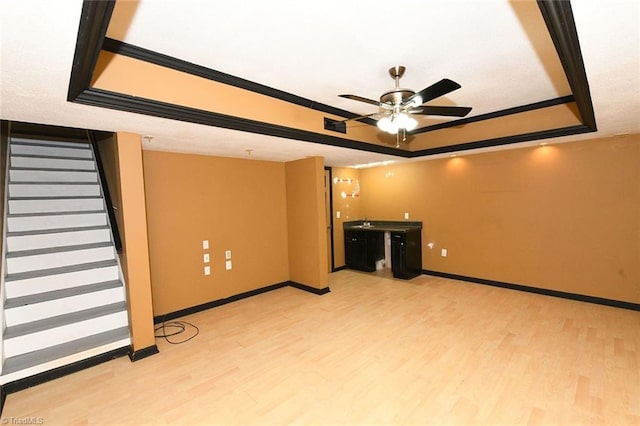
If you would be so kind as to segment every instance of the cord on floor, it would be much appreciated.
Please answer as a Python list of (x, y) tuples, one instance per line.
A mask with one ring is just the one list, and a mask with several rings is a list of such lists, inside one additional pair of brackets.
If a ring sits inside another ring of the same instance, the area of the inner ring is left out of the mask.
[[(186, 342), (196, 337), (199, 333), (199, 328), (193, 324), (185, 321), (175, 321), (165, 322), (163, 321), (161, 325), (155, 328), (155, 338), (164, 338), (168, 343), (173, 344), (181, 344)], [(185, 333), (189, 327), (193, 328), (194, 330), (193, 334), (186, 338), (179, 340), (173, 340), (169, 338), (175, 336)]]

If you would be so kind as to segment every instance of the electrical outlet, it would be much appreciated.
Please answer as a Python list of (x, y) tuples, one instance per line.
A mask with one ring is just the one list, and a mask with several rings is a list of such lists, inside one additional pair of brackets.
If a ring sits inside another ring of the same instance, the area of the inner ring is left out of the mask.
[(205, 249), (209, 249), (209, 240), (203, 240), (202, 244), (202, 248)]
[(341, 215), (340, 211), (337, 211), (336, 213), (336, 217), (338, 220), (341, 216)]
[(405, 220), (409, 219), (409, 213), (407, 212), (404, 213), (404, 218)]
[(442, 250), (441, 248), (441, 256), (443, 257), (447, 257), (447, 253), (448, 255), (447, 249), (443, 248)]
[(206, 276), (211, 274), (210, 266), (205, 266), (204, 269), (204, 275)]
[(227, 260), (225, 263), (225, 266), (226, 270), (231, 270), (232, 268), (232, 262), (231, 260)]
[(204, 253), (203, 258), (203, 262), (205, 263), (209, 263), (210, 261), (210, 257), (209, 253)]
[(231, 250), (226, 250), (225, 253), (225, 259), (228, 260), (232, 258), (232, 254)]

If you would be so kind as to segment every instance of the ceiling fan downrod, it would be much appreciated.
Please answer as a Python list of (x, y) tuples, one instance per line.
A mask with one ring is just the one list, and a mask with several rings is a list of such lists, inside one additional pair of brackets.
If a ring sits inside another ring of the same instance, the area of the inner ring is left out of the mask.
[(405, 74), (406, 68), (403, 66), (397, 66), (389, 69), (388, 71), (391, 77), (391, 78), (395, 80), (395, 88), (399, 90), (399, 82), (400, 78)]

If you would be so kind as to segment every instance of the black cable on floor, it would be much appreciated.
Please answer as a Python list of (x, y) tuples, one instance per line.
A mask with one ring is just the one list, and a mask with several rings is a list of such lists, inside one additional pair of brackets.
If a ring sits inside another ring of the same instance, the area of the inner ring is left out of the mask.
[[(199, 328), (193, 324), (185, 321), (175, 321), (165, 322), (163, 321), (161, 325), (155, 328), (155, 338), (164, 338), (168, 343), (173, 344), (181, 344), (186, 342), (196, 337), (199, 333)], [(180, 340), (171, 340), (170, 337), (176, 336), (186, 332), (189, 327), (193, 328), (195, 331), (192, 335), (184, 339)]]

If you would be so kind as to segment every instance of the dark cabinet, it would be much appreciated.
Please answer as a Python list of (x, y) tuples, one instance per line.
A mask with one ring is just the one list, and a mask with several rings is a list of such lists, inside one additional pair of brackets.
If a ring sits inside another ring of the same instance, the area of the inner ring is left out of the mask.
[(421, 235), (421, 229), (402, 232), (391, 232), (391, 263), (393, 276), (397, 278), (410, 279), (421, 274), (422, 270)]
[(347, 268), (370, 272), (375, 271), (377, 261), (385, 258), (385, 244), (385, 238), (390, 238), (390, 254), (391, 269), (395, 278), (410, 279), (422, 274), (422, 257), (421, 242), (422, 222), (394, 221), (364, 221), (353, 221), (344, 223), (345, 264)]
[(383, 233), (378, 232), (351, 230), (345, 230), (344, 236), (345, 238), (345, 262), (347, 267), (353, 269), (370, 272), (375, 271), (376, 267), (376, 260), (384, 258), (384, 237)]
[(360, 270), (369, 271), (374, 270), (367, 267), (367, 241), (363, 231), (345, 231), (345, 262), (347, 267)]

